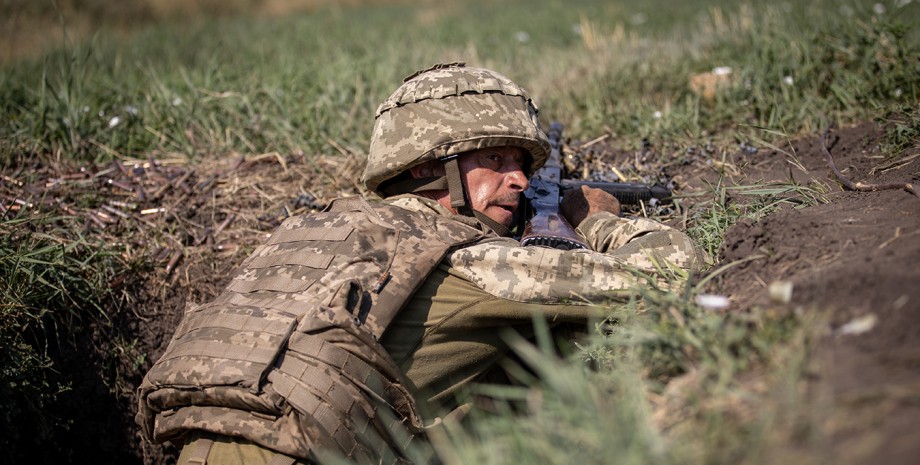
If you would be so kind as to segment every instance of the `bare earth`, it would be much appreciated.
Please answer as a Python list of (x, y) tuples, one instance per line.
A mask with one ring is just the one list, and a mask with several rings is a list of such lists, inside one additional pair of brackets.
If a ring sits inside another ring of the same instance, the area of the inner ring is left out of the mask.
[[(726, 164), (718, 164), (733, 182), (747, 184), (794, 179), (803, 184), (814, 178), (831, 188), (827, 203), (807, 208), (784, 207), (756, 223), (744, 220), (727, 231), (718, 266), (760, 255), (736, 266), (715, 280), (710, 290), (732, 297), (732, 312), (771, 305), (766, 288), (775, 281), (791, 281), (794, 290), (786, 308), (827, 314), (827, 333), (818, 344), (812, 390), (834, 408), (825, 426), (830, 456), (842, 462), (908, 464), (920, 457), (920, 238), (920, 199), (901, 189), (876, 192), (842, 191), (828, 168), (817, 136), (790, 143), (805, 172), (789, 163), (787, 155), (771, 150), (727, 152)], [(116, 402), (92, 374), (98, 354), (112, 347), (103, 334), (90, 331), (76, 338), (88, 350), (69, 353), (58, 369), (74, 380), (67, 415), (75, 419), (70, 447), (83, 462), (151, 465), (173, 462), (176, 451), (168, 446), (153, 446), (142, 441), (133, 420), (135, 409), (133, 390), (140, 376), (163, 351), (187, 301), (200, 302), (213, 297), (229, 278), (234, 267), (273, 229), (285, 206), (296, 215), (340, 195), (355, 195), (361, 155), (344, 147), (340, 158), (308, 163), (306, 156), (265, 156), (239, 164), (233, 160), (182, 167), (194, 171), (187, 185), (201, 186), (201, 193), (179, 189), (167, 190), (157, 202), (141, 203), (138, 209), (169, 205), (171, 215), (152, 215), (137, 223), (115, 224), (137, 237), (139, 250), (150, 255), (149, 267), (121, 284), (136, 302), (131, 314), (121, 315), (118, 324), (137, 339), (136, 354), (147, 354), (138, 367), (110, 367), (129, 376)], [(830, 147), (838, 166), (854, 181), (875, 182), (920, 181), (920, 149), (912, 148), (897, 158), (908, 162), (888, 168), (878, 149), (885, 131), (874, 122), (832, 131)], [(706, 182), (720, 176), (712, 163), (692, 162), (662, 168), (676, 182), (679, 194), (706, 191)], [(848, 322), (862, 323), (863, 332), (846, 335)], [(304, 197), (296, 204), (297, 194), (309, 194), (319, 200), (315, 206)], [(217, 181), (205, 190), (203, 182), (213, 175)], [(180, 170), (163, 178), (174, 179), (185, 172)]]
[[(761, 254), (766, 257), (739, 264), (716, 281), (716, 290), (732, 298), (734, 311), (771, 305), (767, 288), (772, 282), (787, 281), (793, 284), (792, 298), (786, 307), (811, 312), (828, 312), (828, 334), (817, 346), (815, 392), (833, 405), (825, 430), (830, 438), (828, 448), (835, 462), (909, 464), (920, 458), (920, 334), (920, 199), (904, 190), (869, 192), (841, 191), (828, 166), (818, 136), (793, 142), (794, 151), (782, 146), (786, 152), (796, 154), (807, 173), (793, 167), (785, 154), (764, 150), (752, 155), (736, 155), (733, 162), (743, 170), (734, 180), (741, 184), (788, 180), (791, 174), (802, 185), (815, 178), (833, 187), (826, 204), (800, 209), (786, 207), (757, 222), (743, 221), (728, 229), (720, 257), (723, 264)], [(851, 180), (877, 184), (908, 182), (920, 185), (920, 149), (914, 148), (896, 158), (903, 160), (916, 157), (903, 166), (872, 170), (886, 165), (877, 148), (883, 134), (875, 123), (868, 123), (830, 133), (828, 144), (838, 168)], [(693, 170), (676, 177), (685, 179), (688, 190), (704, 188)]]

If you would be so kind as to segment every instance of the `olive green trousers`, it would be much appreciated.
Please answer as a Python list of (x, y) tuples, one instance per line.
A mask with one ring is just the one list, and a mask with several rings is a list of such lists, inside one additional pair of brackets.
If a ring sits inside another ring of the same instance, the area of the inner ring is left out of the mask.
[(218, 435), (197, 431), (189, 435), (177, 461), (177, 465), (307, 465), (308, 463), (275, 452), (245, 439)]

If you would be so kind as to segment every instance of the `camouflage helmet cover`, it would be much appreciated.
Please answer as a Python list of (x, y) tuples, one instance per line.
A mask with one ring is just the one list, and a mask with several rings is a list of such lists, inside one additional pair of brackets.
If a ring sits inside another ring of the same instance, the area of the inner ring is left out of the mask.
[(528, 168), (528, 177), (546, 162), (549, 151), (548, 139), (538, 125), (537, 116), (538, 109), (526, 91), (506, 77), (488, 69), (468, 67), (463, 63), (440, 64), (407, 77), (399, 88), (377, 108), (375, 125), (371, 140), (367, 165), (362, 179), (368, 189), (382, 196), (381, 184), (396, 177), (412, 167), (434, 159), (442, 159), (464, 152), (488, 147), (507, 146), (521, 147), (529, 153), (531, 158)]

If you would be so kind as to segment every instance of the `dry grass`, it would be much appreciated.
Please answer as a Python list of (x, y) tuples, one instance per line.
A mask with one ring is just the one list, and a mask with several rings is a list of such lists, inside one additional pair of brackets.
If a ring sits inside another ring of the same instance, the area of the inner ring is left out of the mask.
[(0, 7), (0, 65), (37, 57), (65, 43), (79, 43), (90, 38), (101, 30), (110, 30), (125, 37), (148, 25), (164, 22), (180, 22), (236, 15), (274, 17), (329, 8), (351, 8), (372, 5), (401, 4), (415, 4), (426, 5), (418, 19), (433, 21), (443, 16), (444, 7), (433, 0), (181, 0), (123, 0), (113, 3), (102, 0), (6, 0)]

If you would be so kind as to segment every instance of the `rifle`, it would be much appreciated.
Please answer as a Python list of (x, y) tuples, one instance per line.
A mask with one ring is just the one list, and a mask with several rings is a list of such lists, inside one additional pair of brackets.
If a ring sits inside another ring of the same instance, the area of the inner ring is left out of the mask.
[(588, 248), (576, 231), (560, 213), (560, 203), (563, 191), (584, 186), (602, 189), (617, 198), (621, 204), (635, 205), (653, 198), (664, 201), (671, 196), (671, 191), (663, 186), (657, 185), (651, 186), (639, 183), (595, 182), (562, 179), (563, 166), (561, 153), (563, 125), (559, 122), (552, 122), (548, 134), (551, 149), (550, 155), (545, 165), (536, 171), (530, 180), (530, 185), (524, 195), (528, 201), (533, 214), (525, 225), (520, 243), (525, 246), (533, 245), (567, 250)]

